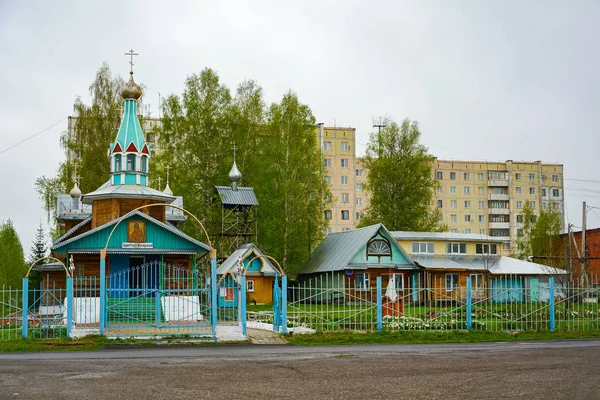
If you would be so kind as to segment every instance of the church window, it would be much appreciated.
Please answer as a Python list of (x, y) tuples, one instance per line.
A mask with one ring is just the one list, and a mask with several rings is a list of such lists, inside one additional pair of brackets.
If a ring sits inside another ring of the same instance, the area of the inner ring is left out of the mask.
[(373, 239), (368, 243), (367, 250), (367, 257), (371, 256), (375, 256), (379, 259), (383, 256), (387, 256), (391, 257), (392, 256), (390, 243), (386, 239), (379, 238)]
[(131, 154), (127, 155), (127, 171), (135, 171), (135, 156), (134, 154)]
[(114, 171), (117, 172), (121, 171), (121, 160), (122, 156), (119, 154), (118, 153), (115, 157), (115, 160)]
[(147, 161), (148, 157), (146, 156), (142, 156), (141, 159), (141, 171), (143, 172), (147, 172)]

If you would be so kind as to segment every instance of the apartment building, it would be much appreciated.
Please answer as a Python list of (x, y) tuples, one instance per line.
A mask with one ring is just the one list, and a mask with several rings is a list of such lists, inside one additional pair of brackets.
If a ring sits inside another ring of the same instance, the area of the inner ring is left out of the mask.
[(355, 227), (360, 219), (364, 209), (368, 202), (364, 188), (366, 181), (366, 173), (360, 161), (356, 156), (355, 137), (355, 128), (347, 127), (326, 127), (320, 123), (316, 128), (318, 143), (323, 153), (325, 178), (330, 187), (332, 196), (330, 209), (325, 211), (325, 216), (329, 223), (327, 233), (349, 230)]
[(530, 162), (514, 162), (510, 160), (503, 162), (464, 161), (450, 160), (435, 160), (433, 169), (435, 176), (440, 184), (435, 199), (436, 205), (442, 212), (444, 221), (453, 233), (480, 234), (502, 239), (503, 243), (503, 250), (510, 250), (511, 246), (521, 233), (523, 223), (521, 212), (528, 200), (536, 214), (552, 206), (564, 216), (564, 199), (563, 166), (559, 164), (545, 164), (540, 161)]

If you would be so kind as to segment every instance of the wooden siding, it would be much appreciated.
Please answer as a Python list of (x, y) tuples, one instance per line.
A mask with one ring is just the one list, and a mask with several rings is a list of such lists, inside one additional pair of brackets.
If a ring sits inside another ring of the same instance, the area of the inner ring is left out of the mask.
[[(160, 202), (156, 201), (152, 201), (141, 199), (105, 199), (93, 201), (92, 209), (92, 229), (118, 218), (139, 207), (150, 204), (156, 204)], [(165, 208), (163, 205), (158, 207), (149, 207), (140, 211), (162, 222), (166, 222), (165, 215)]]
[(255, 304), (264, 304), (269, 303), (273, 301), (273, 277), (269, 277), (254, 275), (247, 275), (246, 278), (247, 281), (254, 281), (254, 292), (247, 292), (247, 302)]

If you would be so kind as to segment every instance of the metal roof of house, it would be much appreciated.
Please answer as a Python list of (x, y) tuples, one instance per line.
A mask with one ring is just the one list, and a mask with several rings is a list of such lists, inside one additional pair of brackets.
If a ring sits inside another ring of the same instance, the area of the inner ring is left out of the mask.
[(567, 271), (535, 263), (504, 256), (496, 256), (492, 255), (488, 256), (476, 255), (455, 256), (451, 255), (425, 255), (419, 254), (412, 257), (413, 261), (424, 268), (437, 269), (479, 271), (488, 271), (494, 275), (554, 275), (567, 273)]
[[(129, 218), (133, 216), (139, 216), (159, 226), (164, 229), (169, 231), (182, 238), (208, 251), (210, 250), (209, 246), (187, 235), (175, 227), (169, 224), (166, 224), (150, 216), (143, 213), (138, 210), (133, 212), (126, 217)], [(85, 232), (80, 235), (65, 240), (52, 246), (50, 250), (55, 250), (60, 247), (62, 247), (80, 239), (93, 234), (115, 224), (124, 217), (121, 217), (93, 229)]]
[(218, 194), (221, 200), (222, 204), (227, 205), (233, 205), (256, 206), (259, 204), (252, 187), (238, 187), (237, 190), (233, 190), (230, 186), (215, 186)]
[(50, 262), (52, 263), (39, 264), (35, 265), (32, 269), (35, 271), (65, 271), (65, 269), (62, 263), (56, 262)]
[(175, 196), (169, 195), (163, 192), (149, 187), (138, 185), (110, 185), (110, 181), (101, 186), (93, 192), (85, 194), (81, 197), (81, 202), (88, 204), (95, 200), (111, 198), (135, 198), (152, 200), (156, 200), (170, 204), (177, 198)]
[(438, 240), (461, 241), (474, 241), (497, 242), (503, 242), (504, 240), (499, 238), (481, 234), (452, 233), (448, 232), (426, 232), (404, 231), (392, 231), (391, 233), (395, 240)]
[[(382, 229), (390, 238), (394, 238), (382, 223), (358, 229), (328, 234), (326, 237), (313, 252), (310, 260), (298, 274), (306, 274), (322, 272), (338, 271), (350, 267), (350, 263), (353, 258), (367, 243), (374, 236)], [(391, 240), (391, 245), (396, 247), (407, 260), (411, 259), (396, 241)], [(387, 266), (397, 267), (406, 266), (408, 264), (402, 264), (386, 263)]]
[[(217, 270), (217, 274), (220, 275), (225, 274), (228, 270), (232, 271), (234, 275), (238, 275), (237, 266), (238, 261), (241, 257), (242, 261), (254, 253), (259, 256), (264, 256), (264, 254), (259, 250), (257, 246), (251, 243), (247, 243), (240, 246), (221, 264)], [(277, 268), (266, 258), (261, 258), (263, 265), (263, 269), (262, 274), (266, 276), (275, 276), (277, 272)]]

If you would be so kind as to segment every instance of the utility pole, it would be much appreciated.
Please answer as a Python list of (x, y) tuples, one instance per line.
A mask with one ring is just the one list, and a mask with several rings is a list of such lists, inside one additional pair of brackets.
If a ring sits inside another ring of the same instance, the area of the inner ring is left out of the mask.
[(587, 262), (586, 239), (586, 234), (587, 206), (584, 200), (582, 210), (582, 248), (580, 266), (581, 270), (580, 272), (581, 280), (582, 285), (584, 281), (587, 278)]
[(572, 233), (571, 228), (572, 230), (572, 224), (568, 223), (568, 248), (569, 264), (569, 268), (570, 280), (572, 281), (574, 277), (573, 276), (573, 271), (572, 252), (572, 240), (571, 242), (572, 237)]

